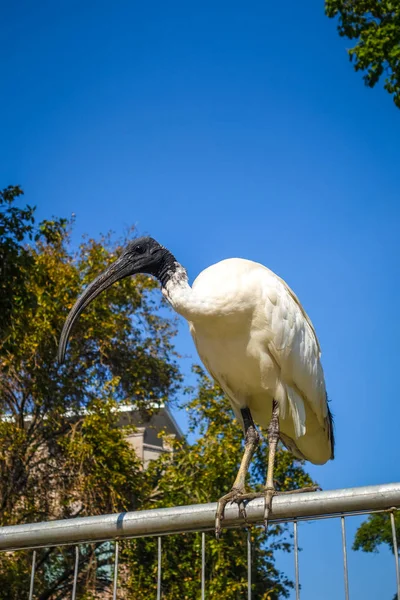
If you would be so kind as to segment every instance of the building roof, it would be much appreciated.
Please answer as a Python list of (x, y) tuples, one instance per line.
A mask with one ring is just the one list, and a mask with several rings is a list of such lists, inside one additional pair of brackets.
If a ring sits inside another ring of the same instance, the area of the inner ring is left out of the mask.
[[(140, 427), (146, 427), (146, 429), (152, 429), (160, 431), (164, 430), (169, 434), (173, 434), (179, 439), (183, 439), (183, 433), (166, 404), (153, 402), (149, 404), (149, 408), (156, 408), (155, 412), (147, 420), (143, 413), (136, 405), (130, 404), (121, 404), (111, 410), (117, 412), (121, 415), (119, 422), (120, 426), (131, 424)], [(79, 416), (83, 416), (92, 412), (86, 408), (81, 408), (78, 412), (68, 411), (65, 414), (67, 418), (73, 418)], [(8, 413), (2, 416), (0, 420), (10, 422), (14, 421), (14, 416)], [(27, 413), (23, 419), (29, 422), (33, 417)], [(47, 419), (46, 414), (43, 419)]]

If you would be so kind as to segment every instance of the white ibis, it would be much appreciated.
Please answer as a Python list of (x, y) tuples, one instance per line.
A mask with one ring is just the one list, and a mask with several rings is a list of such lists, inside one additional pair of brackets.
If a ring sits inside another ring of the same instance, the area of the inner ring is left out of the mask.
[[(275, 490), (273, 477), (274, 461), (279, 438), (295, 457), (322, 465), (334, 456), (333, 420), (328, 404), (323, 371), (320, 360), (320, 348), (314, 328), (296, 295), (283, 280), (262, 264), (238, 258), (224, 260), (205, 269), (190, 287), (186, 271), (168, 250), (150, 237), (142, 237), (129, 243), (122, 255), (90, 284), (76, 302), (65, 323), (59, 343), (59, 361), (63, 361), (69, 334), (76, 318), (95, 297), (120, 279), (139, 273), (154, 275), (161, 283), (163, 293), (176, 312), (186, 318), (199, 355), (209, 373), (219, 384), (230, 400), (234, 413), (244, 429), (245, 449), (237, 476), (231, 490), (219, 500), (216, 515), (216, 531), (218, 536), (226, 503), (233, 501), (244, 509), (244, 501), (259, 496), (265, 496), (265, 521), (267, 522)], [(268, 430), (269, 452), (266, 485), (262, 493), (245, 493), (245, 477), (259, 438), (254, 421)], [(315, 487), (295, 491), (307, 491)]]

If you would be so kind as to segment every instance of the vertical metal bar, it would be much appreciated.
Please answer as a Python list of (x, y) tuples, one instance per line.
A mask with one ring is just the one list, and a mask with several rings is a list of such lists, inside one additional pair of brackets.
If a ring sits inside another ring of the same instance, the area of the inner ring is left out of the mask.
[(252, 593), (251, 588), (252, 584), (251, 577), (252, 573), (251, 572), (252, 563), (251, 548), (251, 534), (249, 529), (247, 532), (247, 559), (248, 581), (248, 600), (252, 600)]
[(159, 536), (158, 539), (158, 562), (157, 583), (157, 600), (161, 600), (161, 565), (162, 549), (162, 545), (161, 536)]
[(201, 561), (201, 600), (205, 600), (205, 532), (202, 532), (202, 540)]
[(118, 566), (119, 546), (119, 542), (118, 539), (115, 543), (115, 549), (114, 568), (114, 572), (113, 593), (113, 600), (117, 600), (117, 592), (118, 572)]
[(397, 590), (397, 596), (400, 600), (400, 581), (399, 564), (398, 547), (397, 540), (396, 527), (394, 514), (393, 510), (390, 514), (392, 531), (393, 542), (393, 546), (395, 559), (396, 572)]
[(77, 581), (78, 575), (79, 555), (79, 546), (75, 546), (75, 555), (74, 576), (73, 583), (72, 596), (72, 600), (76, 600), (76, 595)]
[(31, 576), (30, 583), (29, 600), (33, 600), (34, 582), (35, 573), (36, 561), (36, 550), (34, 550), (32, 556)]
[(345, 600), (349, 600), (349, 591), (348, 574), (347, 551), (346, 540), (345, 517), (341, 515), (342, 544), (343, 555), (344, 575), (345, 598)]
[(299, 572), (298, 549), (298, 527), (297, 520), (293, 520), (294, 538), (294, 547), (295, 569), (295, 586), (296, 600), (300, 600), (300, 595), (299, 576)]

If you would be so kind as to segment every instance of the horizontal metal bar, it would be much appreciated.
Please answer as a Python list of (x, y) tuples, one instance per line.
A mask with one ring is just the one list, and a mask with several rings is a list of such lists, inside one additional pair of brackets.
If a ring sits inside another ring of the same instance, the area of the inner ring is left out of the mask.
[[(175, 533), (213, 529), (217, 503), (202, 504), (96, 516), (4, 527), (0, 529), (0, 550), (42, 547), (134, 537), (154, 536)], [(319, 518), (323, 516), (374, 511), (400, 507), (400, 483), (378, 485), (327, 491), (274, 496), (270, 521)], [(247, 521), (251, 523), (263, 523), (264, 511), (264, 500), (260, 498), (252, 501), (246, 506)], [(237, 527), (245, 525), (237, 504), (230, 504), (225, 509), (224, 527)]]

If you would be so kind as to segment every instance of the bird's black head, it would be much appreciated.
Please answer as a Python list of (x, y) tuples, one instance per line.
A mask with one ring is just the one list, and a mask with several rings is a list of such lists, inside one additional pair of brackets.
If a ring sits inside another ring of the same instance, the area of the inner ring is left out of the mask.
[(168, 274), (172, 271), (176, 262), (172, 254), (151, 237), (141, 237), (130, 242), (119, 258), (113, 263), (91, 283), (87, 287), (83, 293), (77, 300), (70, 312), (64, 325), (59, 344), (58, 359), (60, 363), (64, 360), (67, 341), (73, 325), (81, 312), (102, 292), (118, 281), (128, 276), (143, 273), (156, 276), (164, 285), (168, 278)]
[(121, 257), (131, 271), (129, 274), (145, 273), (158, 277), (170, 252), (151, 237), (142, 237), (132, 241), (128, 244)]

